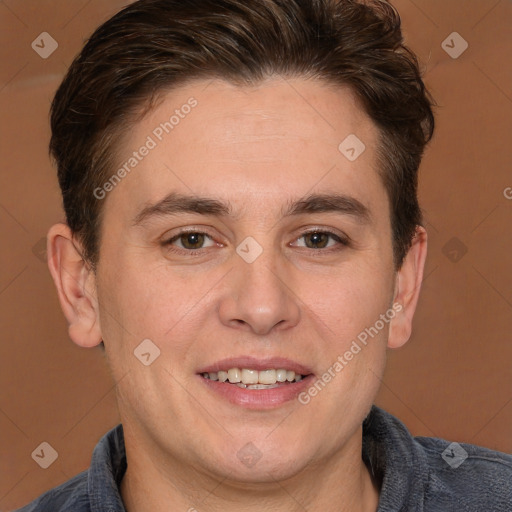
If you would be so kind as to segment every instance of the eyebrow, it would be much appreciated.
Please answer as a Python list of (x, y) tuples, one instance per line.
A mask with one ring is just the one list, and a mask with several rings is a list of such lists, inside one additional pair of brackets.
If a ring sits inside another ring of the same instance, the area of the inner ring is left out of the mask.
[[(186, 195), (172, 192), (156, 203), (145, 206), (134, 218), (132, 225), (135, 226), (147, 223), (150, 219), (184, 213), (190, 213), (223, 217), (232, 216), (233, 210), (231, 204), (214, 198), (205, 197), (194, 195)], [(311, 194), (296, 200), (289, 200), (281, 212), (283, 217), (295, 216), (303, 214), (320, 213), (337, 213), (350, 216), (362, 224), (367, 224), (371, 222), (372, 218), (369, 208), (354, 197), (340, 194)]]

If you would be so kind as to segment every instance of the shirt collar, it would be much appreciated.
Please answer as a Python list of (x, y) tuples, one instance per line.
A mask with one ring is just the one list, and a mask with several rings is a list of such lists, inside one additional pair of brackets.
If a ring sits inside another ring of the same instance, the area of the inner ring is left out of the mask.
[(425, 453), (411, 435), (403, 423), (387, 412), (374, 405), (363, 423), (363, 459), (369, 460), (371, 467), (380, 486), (380, 495), (378, 512), (393, 510), (398, 512), (409, 511), (422, 512), (424, 508), (424, 497), (429, 478), (429, 469)]
[(95, 448), (93, 452), (91, 463), (88, 475), (88, 489), (91, 512), (126, 512), (122, 500), (120, 493), (120, 485), (127, 466), (123, 429), (121, 424), (104, 435)]

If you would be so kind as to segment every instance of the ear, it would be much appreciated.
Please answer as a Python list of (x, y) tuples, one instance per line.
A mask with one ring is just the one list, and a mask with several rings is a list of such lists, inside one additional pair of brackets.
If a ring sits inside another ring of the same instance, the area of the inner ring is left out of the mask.
[(49, 270), (56, 286), (61, 307), (69, 325), (68, 331), (71, 339), (78, 345), (84, 347), (92, 347), (98, 345), (102, 340), (99, 319), (97, 298), (96, 281), (94, 273), (82, 257), (80, 244), (76, 248), (70, 228), (66, 224), (60, 223), (52, 226), (47, 235), (47, 249)]
[(396, 277), (395, 284), (394, 298), (393, 302), (395, 311), (398, 311), (394, 318), (391, 320), (388, 339), (388, 348), (398, 348), (402, 346), (409, 340), (412, 329), (412, 322), (420, 292), (423, 276), (424, 267), (427, 251), (427, 234), (425, 229), (421, 226), (417, 226), (415, 235), (413, 239), (412, 244)]

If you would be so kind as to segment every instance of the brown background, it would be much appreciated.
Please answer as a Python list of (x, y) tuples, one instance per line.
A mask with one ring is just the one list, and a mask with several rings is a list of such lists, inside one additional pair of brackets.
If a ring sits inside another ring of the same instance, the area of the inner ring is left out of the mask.
[[(406, 41), (418, 54), (425, 70), (426, 82), (440, 106), (437, 112), (437, 133), (422, 165), (420, 179), (420, 198), (428, 221), (429, 245), (426, 273), (411, 340), (403, 349), (389, 353), (389, 362), (377, 404), (399, 417), (415, 434), (473, 443), (512, 453), (512, 273), (509, 265), (512, 248), (512, 200), (505, 199), (504, 190), (512, 185), (511, 159), (512, 85), (512, 2), (506, 0), (394, 0), (403, 20)], [(44, 257), (44, 238), (50, 225), (63, 219), (56, 176), (47, 156), (49, 103), (69, 63), (93, 29), (127, 2), (115, 0), (4, 0), (0, 2), (0, 54), (2, 61), (0, 81), (1, 134), (0, 197), (0, 316), (1, 320), (0, 431), (0, 511), (20, 506), (87, 467), (94, 446), (101, 435), (118, 422), (114, 386), (100, 351), (77, 348), (68, 338), (67, 327)], [(47, 470), (39, 468), (30, 454), (44, 440), (57, 450), (59, 457)], [(469, 47), (458, 59), (452, 59), (440, 45), (455, 30), (469, 43)], [(47, 59), (42, 59), (30, 45), (45, 30), (58, 42), (58, 49)]]

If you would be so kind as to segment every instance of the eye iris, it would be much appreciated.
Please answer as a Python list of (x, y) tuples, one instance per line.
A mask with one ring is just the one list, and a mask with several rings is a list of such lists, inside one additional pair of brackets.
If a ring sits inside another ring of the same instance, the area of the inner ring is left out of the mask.
[(183, 246), (184, 247), (190, 249), (198, 249), (203, 245), (204, 241), (204, 234), (200, 233), (186, 233), (181, 235), (180, 240)]
[[(308, 233), (310, 234), (305, 235), (306, 245), (309, 248), (322, 248), (327, 246), (329, 235), (325, 233), (318, 232)], [(310, 240), (310, 243), (307, 241)]]

